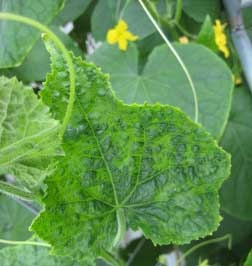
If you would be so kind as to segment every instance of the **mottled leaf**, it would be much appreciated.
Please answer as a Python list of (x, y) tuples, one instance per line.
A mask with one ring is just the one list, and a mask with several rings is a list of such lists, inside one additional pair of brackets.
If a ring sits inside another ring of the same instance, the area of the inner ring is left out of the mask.
[(46, 247), (34, 246), (30, 246), (20, 245), (22, 246), (7, 247), (1, 250), (0, 251), (0, 258), (1, 266), (35, 266), (39, 265), (40, 266), (83, 266), (83, 265), (66, 257), (62, 258), (63, 257), (57, 257), (49, 255), (49, 249)]
[[(6, 68), (20, 65), (26, 56), (30, 51), (38, 39), (41, 33), (38, 30), (26, 25), (19, 22), (11, 22), (6, 20), (4, 21), (0, 20), (0, 68)], [(30, 0), (0, 0), (0, 12), (7, 12), (21, 15), (29, 17), (34, 19), (44, 24), (49, 24), (62, 7), (64, 0), (42, 0), (38, 1)]]
[[(223, 265), (239, 265), (234, 263), (234, 260), (238, 260), (238, 256), (237, 258), (232, 257), (231, 254), (232, 252), (238, 254), (242, 256), (243, 251), (241, 251), (240, 246), (244, 245), (247, 251), (247, 243), (246, 239), (250, 237), (252, 229), (252, 223), (249, 221), (244, 221), (233, 217), (223, 212), (221, 212), (223, 219), (217, 231), (215, 231), (211, 237), (204, 238), (197, 241), (193, 241), (188, 245), (180, 246), (181, 251), (184, 253), (188, 251), (199, 244), (203, 244), (202, 247), (196, 250), (188, 256), (186, 258), (186, 266), (198, 266), (199, 259), (200, 260), (208, 259), (211, 266), (214, 265), (218, 266)], [(231, 240), (232, 250), (228, 250), (229, 240), (228, 238), (213, 245), (204, 245), (208, 240), (213, 240), (217, 238), (221, 238), (227, 235), (227, 234), (231, 235)], [(223, 261), (224, 258), (225, 264)], [(228, 261), (229, 263), (225, 262)]]
[[(104, 71), (109, 73), (111, 77), (111, 83), (118, 97), (128, 103), (142, 103), (146, 102), (153, 103), (159, 102), (165, 104), (170, 104), (179, 107), (194, 120), (195, 108), (192, 90), (184, 73), (173, 54), (171, 53), (166, 45), (159, 46), (154, 49), (150, 55), (146, 64), (141, 73), (138, 72), (138, 51), (133, 43), (126, 52), (122, 52), (116, 47), (104, 44), (99, 48), (88, 59), (94, 62)], [(226, 64), (216, 55), (201, 45), (191, 43), (186, 45), (176, 44), (174, 46), (188, 69), (196, 88), (199, 108), (199, 121), (217, 140), (222, 135), (227, 121), (231, 105), (233, 86), (232, 76), (230, 71)]]
[[(87, 63), (78, 58), (73, 57), (77, 79), (76, 87), (77, 94), (73, 112), (63, 143), (66, 156), (59, 159), (57, 170), (47, 179), (47, 194), (44, 199), (45, 209), (33, 223), (32, 228), (41, 238), (51, 243), (55, 254), (68, 255), (84, 260), (84, 265), (93, 265), (94, 258), (102, 255), (104, 248), (110, 251), (118, 238), (117, 232), (128, 226), (134, 230), (141, 229), (146, 238), (151, 239), (155, 244), (184, 243), (208, 234), (215, 230), (220, 222), (218, 196), (218, 189), (229, 173), (230, 162), (229, 157), (203, 128), (193, 122), (177, 108), (158, 104), (126, 105), (116, 99), (110, 88), (107, 76), (103, 74), (92, 64)], [(48, 104), (57, 119), (62, 120), (68, 96), (68, 76), (62, 56), (48, 43), (49, 50), (52, 56), (52, 73), (48, 75), (42, 95), (43, 101)]]
[(252, 126), (252, 102), (250, 94), (247, 87), (240, 87), (235, 89), (234, 94), (234, 98), (231, 112), (228, 124), (220, 144), (232, 154), (232, 165), (231, 178), (225, 182), (221, 190), (221, 198), (222, 208), (231, 215), (245, 219), (252, 219), (252, 199), (251, 195), (252, 187), (252, 142), (251, 138)]
[(33, 92), (31, 88), (25, 87), (14, 78), (10, 79), (1, 76), (0, 81), (0, 175), (6, 174), (10, 174), (14, 176), (16, 181), (16, 185), (20, 186), (25, 189), (30, 191), (37, 190), (45, 176), (52, 170), (49, 164), (53, 156), (62, 154), (60, 147), (60, 141), (58, 136), (59, 126), (58, 121), (52, 119), (49, 113), (49, 108), (42, 103)]

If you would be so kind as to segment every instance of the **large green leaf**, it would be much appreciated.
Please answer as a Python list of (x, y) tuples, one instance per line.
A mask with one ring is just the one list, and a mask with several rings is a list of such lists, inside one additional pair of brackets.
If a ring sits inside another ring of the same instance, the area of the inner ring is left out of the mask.
[(121, 18), (125, 20), (129, 26), (129, 31), (136, 35), (140, 38), (143, 38), (156, 31), (155, 29), (138, 2), (139, 1), (130, 1), (125, 7), (126, 0), (121, 1), (113, 0), (108, 1), (100, 0), (96, 6), (92, 16), (91, 24), (92, 28), (92, 33), (97, 40), (102, 40), (106, 39), (106, 35), (108, 30), (113, 27), (117, 24), (119, 19), (119, 15), (121, 14)]
[[(39, 37), (41, 33), (29, 26), (14, 22), (4, 21), (0, 20), (0, 25), (0, 68), (6, 68), (20, 65), (26, 56), (30, 51), (36, 42)], [(64, 0), (42, 0), (38, 1), (30, 0), (0, 0), (0, 12), (8, 12), (18, 14), (32, 18), (44, 24), (49, 24), (62, 7)]]
[(35, 265), (44, 266), (85, 266), (64, 256), (64, 258), (60, 257), (55, 257), (50, 255), (48, 248), (44, 247), (36, 246), (26, 246), (22, 245), (22, 246), (9, 247), (3, 248), (5, 249), (0, 250), (0, 258), (1, 266), (37, 266)]
[[(47, 194), (44, 199), (45, 209), (33, 223), (32, 228), (40, 237), (53, 245), (53, 252), (57, 254), (71, 255), (75, 258), (82, 258), (86, 265), (92, 265), (95, 257), (102, 255), (104, 249), (111, 250), (114, 242), (117, 238), (117, 231), (127, 225), (135, 230), (141, 229), (146, 238), (151, 239), (155, 244), (184, 243), (208, 234), (215, 230), (220, 222), (218, 196), (218, 190), (224, 180), (229, 174), (230, 162), (229, 157), (203, 128), (193, 122), (177, 108), (158, 104), (126, 105), (116, 99), (110, 88), (107, 77), (93, 65), (74, 57), (75, 71), (77, 75), (77, 94), (73, 112), (63, 143), (66, 156), (59, 159), (56, 171), (45, 181), (48, 187)], [(68, 93), (68, 85), (67, 68), (60, 53), (48, 44), (52, 59), (52, 73), (48, 75), (42, 95), (43, 101), (49, 105), (56, 118), (62, 120)]]
[(251, 249), (250, 253), (249, 253), (244, 265), (245, 266), (251, 266), (252, 264), (252, 251)]
[(10, 79), (1, 76), (0, 81), (0, 168), (0, 175), (6, 174), (10, 174), (14, 176), (16, 181), (16, 185), (20, 186), (25, 189), (32, 191), (37, 189), (46, 175), (51, 171), (51, 167), (47, 168), (53, 156), (62, 154), (60, 147), (60, 141), (58, 136), (59, 126), (59, 122), (53, 119), (49, 113), (49, 108), (42, 103), (33, 92), (31, 88), (25, 87), (14, 78)]
[[(147, 102), (152, 103), (158, 102), (178, 106), (192, 118), (194, 118), (194, 104), (192, 90), (181, 67), (174, 56), (169, 50), (166, 45), (159, 46), (154, 49), (150, 55), (142, 73), (138, 73), (138, 52), (135, 45), (132, 44), (127, 52), (122, 52), (116, 47), (105, 45), (97, 49), (95, 53), (90, 56), (89, 60), (93, 61), (111, 76), (111, 83), (118, 97), (128, 103), (136, 102), (141, 103)], [(217, 140), (222, 135), (227, 121), (230, 110), (233, 86), (232, 76), (230, 70), (222, 60), (208, 49), (200, 45), (194, 44), (183, 45), (175, 43), (174, 47), (178, 52), (191, 75), (196, 88), (199, 107), (199, 121)]]
[(206, 15), (208, 15), (213, 19), (219, 17), (220, 13), (220, 1), (218, 0), (203, 0), (205, 1), (199, 0), (184, 0), (183, 3), (183, 9), (188, 16), (192, 17), (195, 21), (199, 22), (203, 22), (205, 19)]
[(231, 112), (228, 124), (224, 135), (220, 144), (232, 154), (232, 167), (231, 178), (227, 181), (224, 184), (221, 191), (221, 197), (222, 207), (229, 213), (234, 216), (246, 219), (252, 219), (252, 199), (251, 195), (252, 187), (252, 142), (251, 138), (252, 126), (252, 101), (248, 89), (244, 87), (240, 87), (234, 90), (234, 98)]
[[(28, 228), (31, 223), (31, 222), (35, 215), (23, 207), (12, 199), (6, 196), (2, 195), (0, 195), (0, 237), (2, 239), (15, 240), (24, 240), (28, 239), (31, 235), (29, 231), (28, 232)], [(1, 245), (0, 245), (1, 248), (3, 246)], [(0, 261), (2, 263), (1, 258)]]

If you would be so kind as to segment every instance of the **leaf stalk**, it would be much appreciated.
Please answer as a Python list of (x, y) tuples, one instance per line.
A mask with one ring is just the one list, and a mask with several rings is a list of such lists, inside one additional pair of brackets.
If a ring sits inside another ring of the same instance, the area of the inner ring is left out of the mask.
[(13, 245), (29, 245), (38, 246), (50, 248), (52, 246), (46, 243), (31, 241), (16, 241), (8, 240), (0, 239), (0, 243), (4, 244)]
[(192, 253), (198, 249), (209, 244), (217, 243), (219, 242), (226, 241), (227, 239), (228, 243), (228, 249), (231, 249), (232, 243), (232, 236), (231, 234), (227, 234), (223, 236), (218, 238), (208, 240), (200, 243), (194, 246), (183, 254), (177, 261), (176, 264), (176, 266), (179, 266), (184, 259)]

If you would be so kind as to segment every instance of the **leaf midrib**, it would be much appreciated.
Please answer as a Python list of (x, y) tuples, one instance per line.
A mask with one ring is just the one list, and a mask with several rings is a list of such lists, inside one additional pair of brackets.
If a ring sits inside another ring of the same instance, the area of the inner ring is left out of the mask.
[(103, 153), (102, 148), (98, 139), (95, 133), (95, 131), (93, 127), (91, 122), (90, 121), (86, 112), (82, 106), (79, 100), (77, 98), (76, 101), (77, 101), (81, 111), (83, 114), (86, 120), (94, 138), (96, 142), (97, 146), (98, 149), (105, 166), (107, 172), (109, 176), (110, 181), (112, 186), (115, 202), (116, 207), (120, 206), (119, 205), (118, 196), (116, 190), (116, 189), (113, 178), (112, 173)]

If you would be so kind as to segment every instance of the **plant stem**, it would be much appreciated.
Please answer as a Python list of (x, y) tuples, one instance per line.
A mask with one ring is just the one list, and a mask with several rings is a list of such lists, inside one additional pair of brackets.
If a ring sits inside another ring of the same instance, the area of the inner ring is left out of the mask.
[(101, 258), (112, 266), (124, 266), (124, 265), (121, 261), (116, 258), (110, 253), (107, 251), (103, 249), (102, 251)]
[(185, 74), (190, 86), (192, 90), (194, 102), (195, 112), (194, 116), (194, 120), (197, 124), (198, 120), (198, 114), (199, 112), (197, 95), (195, 87), (190, 74), (187, 68), (183, 62), (179, 55), (172, 45), (163, 32), (148, 10), (142, 0), (138, 0), (145, 12), (163, 39), (177, 60)]
[(6, 182), (0, 181), (0, 192), (7, 195), (16, 196), (16, 197), (21, 199), (30, 201), (34, 200), (39, 196), (30, 192), (25, 191), (21, 189)]
[(218, 238), (208, 240), (200, 243), (194, 246), (183, 254), (177, 261), (176, 264), (176, 266), (179, 266), (184, 259), (196, 250), (200, 248), (209, 244), (211, 244), (221, 242), (227, 240), (228, 242), (228, 249), (231, 249), (232, 241), (232, 236), (231, 234), (227, 234), (223, 236)]
[(127, 260), (126, 266), (130, 266), (133, 261), (135, 258), (137, 254), (143, 246), (145, 242), (145, 238), (142, 238), (137, 245), (134, 251), (129, 257), (128, 262)]
[(190, 33), (186, 30), (185, 30), (183, 26), (182, 26), (177, 22), (176, 21), (174, 22), (176, 27), (178, 28), (181, 33), (192, 39), (196, 39), (196, 36)]
[(182, 13), (183, 1), (184, 0), (177, 0), (176, 3), (175, 19), (176, 23), (179, 23)]
[(143, 0), (144, 4), (154, 19), (160, 23), (160, 18), (156, 8), (155, 4), (151, 2), (148, 0), (144, 0), (144, 2)]
[(126, 232), (126, 222), (124, 212), (122, 208), (118, 208), (118, 210), (116, 212), (117, 219), (117, 223), (118, 227), (116, 236), (114, 240), (113, 246), (117, 246), (118, 244), (123, 238)]
[(51, 246), (50, 244), (42, 243), (43, 242), (27, 241), (16, 241), (8, 240), (0, 239), (0, 243), (4, 244), (17, 245), (30, 245), (39, 246), (46, 247), (50, 248)]
[(66, 129), (68, 123), (71, 117), (75, 96), (75, 74), (74, 67), (70, 54), (61, 41), (49, 28), (42, 24), (30, 18), (10, 13), (0, 12), (0, 20), (9, 20), (23, 23), (31, 26), (47, 34), (49, 37), (61, 51), (62, 52), (68, 66), (69, 75), (70, 87), (70, 93), (69, 100), (66, 111), (63, 121), (62, 127), (60, 133), (60, 137), (62, 138)]

